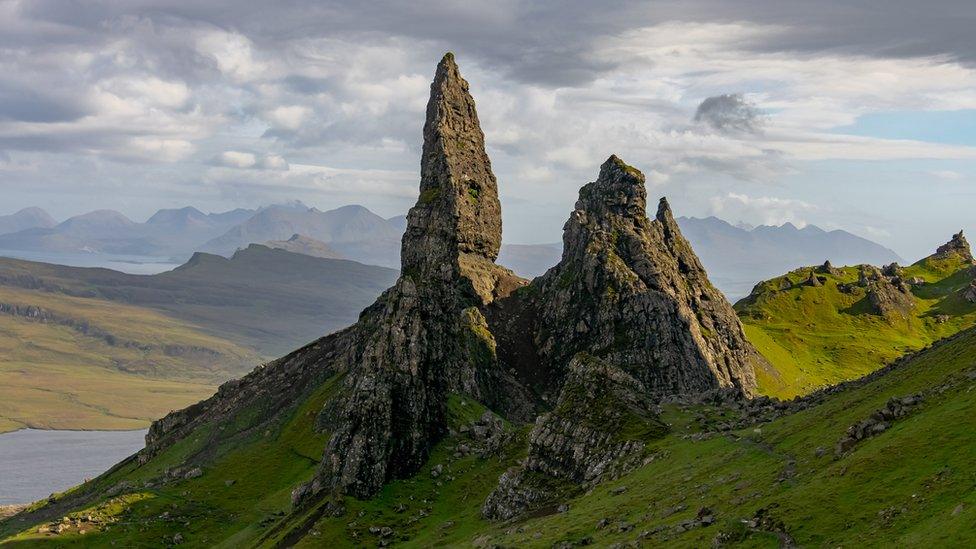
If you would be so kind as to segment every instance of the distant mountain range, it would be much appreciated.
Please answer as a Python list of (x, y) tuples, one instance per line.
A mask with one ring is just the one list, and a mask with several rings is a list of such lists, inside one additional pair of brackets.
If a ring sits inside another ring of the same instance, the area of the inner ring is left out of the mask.
[(42, 208), (30, 207), (21, 210), (13, 214), (0, 216), (0, 234), (10, 233), (33, 228), (50, 228), (58, 223), (46, 212)]
[(789, 223), (779, 226), (737, 227), (715, 217), (699, 218), (678, 218), (679, 226), (700, 257), (712, 280), (730, 299), (734, 300), (747, 295), (756, 283), (803, 265), (819, 264), (829, 259), (834, 265), (872, 264), (881, 265), (904, 261), (895, 252), (881, 245), (843, 230), (826, 231), (814, 225), (808, 225), (800, 229)]
[(231, 228), (223, 234), (203, 244), (199, 250), (226, 256), (252, 243), (287, 240), (297, 234), (327, 244), (341, 256), (365, 263), (391, 267), (399, 267), (399, 249), (401, 232), (397, 219), (388, 220), (357, 204), (326, 211), (310, 208), (299, 203), (292, 205), (277, 205), (262, 209), (245, 221)]
[(269, 356), (288, 351), (305, 342), (355, 322), (360, 311), (396, 279), (396, 270), (344, 260), (318, 258), (254, 244), (238, 251), (230, 258), (197, 252), (186, 263), (172, 271), (153, 275), (133, 275), (105, 269), (80, 268), (4, 258), (0, 258), (0, 288), (11, 287), (69, 296), (100, 299), (150, 309), (187, 322), (211, 334), (254, 349), (262, 355)]
[[(252, 210), (243, 209), (206, 214), (192, 207), (160, 210), (144, 223), (136, 223), (116, 211), (98, 210), (57, 223), (39, 207), (0, 217), (0, 249), (51, 252), (86, 252), (175, 258), (181, 261), (198, 251), (227, 256), (254, 243), (320, 257), (342, 258), (392, 268), (399, 268), (400, 239), (406, 225), (405, 215), (385, 219), (362, 206), (350, 205), (323, 212), (296, 201)], [(867, 263), (880, 265), (901, 260), (894, 251), (843, 230), (826, 231), (810, 224), (800, 229), (789, 223), (779, 226), (734, 225), (714, 217), (702, 218), (682, 217), (677, 220), (687, 239), (692, 243), (713, 281), (731, 300), (746, 296), (754, 284), (801, 265), (820, 263), (827, 259), (836, 265)], [(504, 245), (498, 262), (529, 278), (540, 275), (560, 260), (561, 243), (531, 245), (512, 244)]]
[(200, 244), (221, 234), (254, 215), (255, 210), (237, 210), (214, 214), (205, 214), (192, 207), (160, 210), (144, 223), (134, 222), (123, 214), (112, 210), (99, 210), (72, 217), (58, 224), (46, 223), (51, 217), (38, 208), (34, 216), (35, 222), (29, 225), (23, 224), (14, 231), (0, 231), (0, 249), (48, 252), (84, 252), (168, 257), (173, 256), (188, 257)]
[[(682, 232), (692, 245), (709, 274), (711, 281), (732, 300), (746, 296), (755, 284), (801, 265), (817, 264), (829, 259), (834, 265), (852, 265), (864, 263), (879, 265), (902, 261), (895, 252), (876, 243), (842, 230), (826, 231), (811, 224), (800, 230), (790, 222), (780, 226), (762, 226), (734, 225), (714, 217), (703, 218), (681, 217), (676, 219)], [(559, 260), (562, 247), (560, 243), (533, 245), (508, 245), (503, 247), (498, 261), (523, 276), (531, 278), (540, 275)]]

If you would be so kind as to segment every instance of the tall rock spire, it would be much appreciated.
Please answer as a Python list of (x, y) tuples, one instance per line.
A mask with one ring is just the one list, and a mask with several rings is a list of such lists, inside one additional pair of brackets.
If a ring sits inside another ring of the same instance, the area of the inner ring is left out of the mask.
[(501, 212), (496, 179), (492, 172), (474, 102), (467, 83), (461, 76), (452, 53), (447, 53), (437, 66), (426, 113), (419, 199), (408, 215), (407, 227), (402, 244), (401, 260), (403, 270), (423, 268), (432, 262), (453, 261), (460, 252), (493, 261), (497, 258), (501, 243)]
[[(368, 497), (376, 493), (388, 479), (411, 475), (425, 462), (431, 448), (446, 432), (445, 408), (449, 392), (462, 392), (490, 404), (496, 389), (510, 382), (494, 358), (494, 342), (478, 307), (524, 283), (510, 272), (494, 264), (501, 242), (501, 220), (496, 181), (484, 148), (484, 139), (466, 81), (461, 77), (451, 53), (440, 61), (431, 89), (424, 132), (420, 195), (408, 216), (408, 225), (402, 241), (401, 279), (362, 314), (354, 329), (356, 342), (339, 359), (347, 373), (342, 390), (324, 409), (321, 423), (331, 434), (317, 477), (294, 492), (296, 504), (323, 493)], [(506, 392), (517, 395), (517, 386)]]

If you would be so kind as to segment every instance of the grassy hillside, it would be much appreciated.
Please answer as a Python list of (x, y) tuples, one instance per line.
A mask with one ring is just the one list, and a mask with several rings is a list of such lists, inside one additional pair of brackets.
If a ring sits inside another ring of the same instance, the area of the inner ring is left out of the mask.
[(194, 326), (151, 310), (90, 298), (82, 298), (0, 286), (0, 428), (0, 432), (26, 427), (72, 429), (120, 429), (141, 428), (171, 410), (183, 407), (210, 395), (217, 383), (245, 372), (259, 359), (256, 353), (229, 341), (209, 335)]
[(146, 427), (150, 421), (211, 395), (218, 383), (246, 373), (264, 360), (354, 322), (359, 312), (393, 281), (396, 271), (347, 261), (316, 258), (254, 245), (229, 259), (200, 253), (175, 271), (150, 276), (132, 275), (104, 269), (79, 268), (0, 258), (0, 432), (26, 427), (76, 429), (125, 429)]
[[(509, 425), (511, 441), (496, 454), (481, 457), (464, 449), (478, 443), (461, 429), (484, 411), (477, 403), (459, 396), (450, 401), (453, 435), (439, 444), (428, 464), (415, 477), (393, 482), (369, 502), (346, 498), (341, 516), (322, 515), (323, 507), (289, 515), (289, 491), (301, 481), (310, 478), (327, 438), (313, 429), (317, 412), (342, 378), (335, 376), (320, 385), (273, 426), (254, 431), (259, 414), (243, 414), (224, 425), (205, 425), (188, 438), (142, 466), (129, 459), (101, 477), (0, 524), (0, 537), (12, 546), (27, 544), (39, 546), (147, 546), (179, 540), (189, 546), (272, 546), (279, 543), (335, 547), (374, 546), (390, 543), (404, 547), (487, 546), (551, 547), (563, 541), (601, 546), (634, 541), (679, 547), (705, 547), (718, 540), (731, 546), (774, 547), (790, 539), (800, 546), (969, 546), (976, 542), (976, 493), (972, 491), (976, 457), (969, 430), (976, 407), (976, 330), (968, 330), (916, 354), (868, 380), (812, 397), (781, 413), (771, 404), (761, 408), (759, 416), (773, 419), (752, 424), (735, 404), (672, 404), (663, 408), (663, 418), (672, 425), (672, 434), (648, 443), (656, 458), (635, 471), (567, 501), (562, 512), (552, 509), (507, 523), (490, 523), (480, 518), (479, 507), (502, 471), (520, 459), (527, 426)], [(893, 398), (919, 394), (921, 400), (881, 432), (838, 454), (834, 450), (850, 426), (869, 417)], [(217, 450), (200, 454), (207, 441), (222, 440)], [(732, 431), (717, 427), (738, 420)], [(62, 524), (60, 535), (44, 531)]]
[[(757, 285), (750, 296), (737, 303), (735, 307), (743, 323), (748, 338), (773, 365), (773, 369), (757, 372), (761, 393), (788, 398), (861, 376), (904, 354), (976, 324), (976, 304), (963, 297), (974, 277), (971, 260), (966, 255), (953, 254), (946, 257), (931, 256), (899, 271), (897, 279), (913, 282), (908, 293), (900, 292), (885, 280), (894, 278), (868, 266), (843, 267), (830, 271), (814, 267), (802, 268)], [(875, 307), (870, 293), (880, 285), (877, 294), (910, 297), (905, 303)], [(881, 274), (881, 280), (864, 283), (861, 272)]]

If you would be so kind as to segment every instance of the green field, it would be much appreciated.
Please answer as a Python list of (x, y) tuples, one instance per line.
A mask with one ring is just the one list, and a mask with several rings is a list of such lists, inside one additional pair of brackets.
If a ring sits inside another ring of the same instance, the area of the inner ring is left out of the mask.
[(154, 311), (93, 298), (81, 298), (0, 286), (0, 302), (8, 311), (0, 314), (0, 432), (27, 427), (46, 429), (127, 429), (142, 428), (173, 409), (179, 409), (209, 396), (220, 382), (248, 371), (259, 359), (257, 354), (237, 344), (207, 334), (194, 326)]

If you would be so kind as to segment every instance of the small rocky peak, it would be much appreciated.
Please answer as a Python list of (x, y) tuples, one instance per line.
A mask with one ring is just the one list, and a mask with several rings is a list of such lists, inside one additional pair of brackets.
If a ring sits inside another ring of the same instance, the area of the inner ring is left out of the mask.
[(935, 255), (940, 258), (945, 258), (954, 255), (959, 255), (970, 262), (974, 262), (968, 242), (963, 234), (962, 229), (958, 233), (954, 234), (951, 240), (938, 248)]
[(499, 252), (501, 241), (501, 211), (496, 182), (485, 148), (484, 137), (468, 84), (461, 75), (453, 55), (448, 52), (438, 64), (431, 88), (423, 133), (424, 139), (421, 167), (420, 196), (407, 217), (407, 228), (402, 240), (402, 271), (438, 269), (446, 263), (455, 263), (460, 253), (493, 262)]
[(658, 209), (655, 218), (658, 221), (662, 223), (669, 223), (674, 222), (673, 213), (666, 197), (662, 197), (659, 201)]
[(576, 209), (599, 218), (609, 215), (628, 217), (637, 220), (646, 218), (646, 195), (644, 175), (637, 169), (627, 164), (614, 154), (602, 164), (597, 180), (584, 186), (580, 191)]
[(817, 268), (817, 272), (822, 274), (839, 275), (839, 270), (835, 268), (832, 264), (828, 259), (819, 267)]

